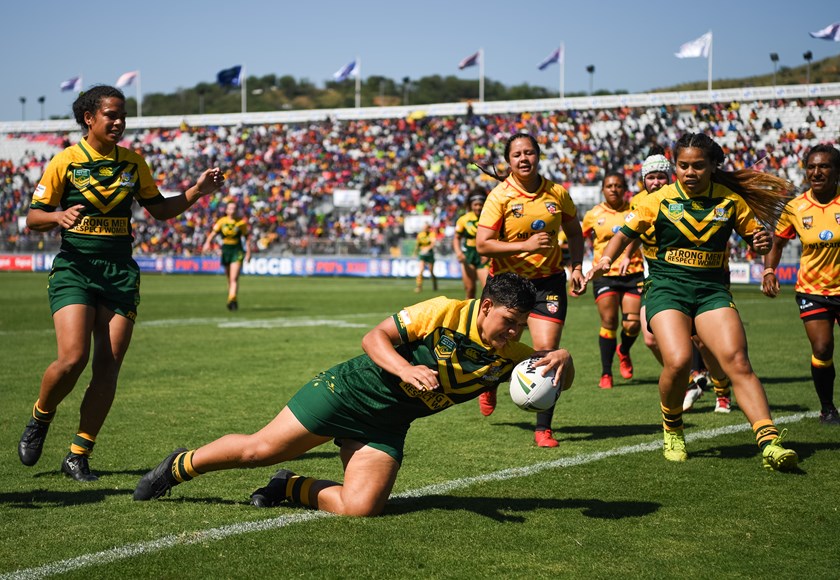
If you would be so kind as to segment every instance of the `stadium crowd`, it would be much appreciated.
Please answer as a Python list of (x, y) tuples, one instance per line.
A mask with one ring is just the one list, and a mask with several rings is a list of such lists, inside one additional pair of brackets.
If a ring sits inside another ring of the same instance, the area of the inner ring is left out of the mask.
[[(469, 192), (478, 184), (491, 188), (492, 182), (471, 164), (477, 162), (504, 170), (500, 147), (507, 135), (525, 131), (538, 137), (544, 156), (540, 166), (546, 177), (565, 185), (575, 199), (575, 186), (599, 184), (607, 172), (617, 171), (627, 176), (629, 197), (640, 189), (640, 165), (651, 145), (658, 144), (667, 149), (686, 131), (706, 132), (724, 147), (727, 170), (756, 165), (800, 185), (803, 181), (802, 154), (814, 143), (838, 141), (840, 100), (807, 102), (789, 101), (560, 111), (490, 115), (342, 121), (330, 120), (292, 125), (188, 127), (130, 132), (121, 144), (139, 152), (150, 164), (161, 191), (183, 192), (196, 167), (220, 166), (226, 170), (227, 187), (223, 193), (204, 199), (180, 217), (164, 223), (144, 219), (141, 209), (134, 224), (137, 254), (198, 254), (206, 235), (230, 198), (237, 201), (250, 220), (257, 251), (275, 254), (399, 254), (403, 241), (414, 236), (403, 228), (407, 215), (429, 215), (441, 230), (452, 230)], [(18, 223), (26, 213), (39, 177), (52, 154), (78, 139), (79, 135), (19, 135), (0, 137), (0, 250), (28, 252), (58, 248), (58, 231), (45, 236), (27, 230)], [(360, 189), (363, 203), (354, 209), (334, 207), (332, 193), (337, 189)], [(4, 154), (3, 142), (27, 140), (34, 146), (14, 155)], [(746, 245), (735, 242), (732, 257), (745, 259)], [(576, 201), (581, 216), (592, 205)]]

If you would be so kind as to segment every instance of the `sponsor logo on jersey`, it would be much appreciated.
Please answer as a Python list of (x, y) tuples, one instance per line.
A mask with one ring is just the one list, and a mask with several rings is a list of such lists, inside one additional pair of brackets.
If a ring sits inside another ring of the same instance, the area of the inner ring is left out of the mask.
[(445, 335), (440, 337), (434, 348), (436, 357), (440, 360), (449, 360), (456, 348), (455, 342), (448, 336)]
[(542, 220), (534, 220), (531, 224), (531, 229), (537, 231), (543, 230), (546, 226), (546, 222)]
[(552, 215), (556, 214), (559, 210), (557, 206), (556, 202), (545, 202), (545, 206), (547, 211)]
[(684, 214), (684, 207), (682, 203), (671, 203), (668, 207), (668, 218), (673, 222), (679, 221), (683, 218)]
[(45, 194), (46, 188), (43, 184), (39, 184), (36, 188), (35, 192), (34, 193), (34, 197), (41, 197)]
[(399, 312), (397, 316), (400, 323), (403, 328), (412, 323), (409, 312), (404, 309)]
[(699, 268), (717, 268), (722, 266), (724, 258), (724, 252), (710, 252), (687, 249), (668, 249), (665, 254), (665, 261), (674, 264)]
[(620, 230), (620, 226), (616, 225), (612, 227), (611, 231), (614, 235), (615, 234)]
[(633, 220), (636, 216), (635, 212), (632, 211), (628, 213), (625, 218), (625, 222), (629, 222)]
[(813, 217), (811, 216), (804, 216), (802, 220), (803, 227), (807, 230), (812, 228), (813, 226)]
[(447, 395), (439, 391), (431, 391), (425, 390), (421, 391), (412, 385), (401, 381), (400, 386), (407, 396), (421, 400), (428, 408), (434, 411), (439, 411), (447, 408), (455, 404)]
[(597, 220), (596, 225), (598, 226), (602, 226), (605, 222), (606, 221), (605, 218), (601, 218)]
[(523, 216), (523, 211), (524, 205), (522, 204), (513, 204), (511, 207), (511, 211), (514, 217), (519, 218)]
[(134, 176), (129, 172), (123, 172), (121, 175), (121, 181), (120, 186), (134, 186)]
[(840, 225), (840, 213), (835, 213), (834, 216), (837, 224)]
[(91, 235), (106, 236), (124, 236), (129, 235), (129, 218), (123, 217), (95, 217), (85, 216), (80, 223), (68, 230), (75, 233)]
[(727, 212), (725, 208), (721, 207), (714, 207), (714, 221), (727, 221)]
[(86, 169), (73, 169), (71, 175), (71, 179), (74, 185), (77, 189), (81, 189), (89, 185), (90, 181), (90, 170)]
[(694, 211), (702, 211), (704, 208), (702, 203), (693, 200), (691, 203), (691, 209)]
[(101, 177), (112, 177), (113, 175), (113, 168), (109, 167), (102, 167), (98, 169), (98, 175)]
[(819, 233), (819, 239), (823, 241), (830, 241), (834, 236), (833, 232), (829, 230), (824, 230)]

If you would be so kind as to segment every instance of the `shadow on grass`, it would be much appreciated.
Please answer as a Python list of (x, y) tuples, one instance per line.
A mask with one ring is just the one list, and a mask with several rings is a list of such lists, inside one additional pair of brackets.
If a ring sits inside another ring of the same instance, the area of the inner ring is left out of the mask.
[[(641, 425), (577, 425), (552, 428), (552, 433), (567, 435), (560, 440), (579, 441), (608, 439), (641, 435), (660, 434), (662, 427), (658, 424), (645, 424)], [(498, 425), (515, 427), (531, 433), (534, 429), (534, 424), (530, 422), (499, 422)]]
[[(760, 458), (760, 453), (755, 444), (747, 443), (729, 446), (712, 447), (698, 451), (690, 451), (690, 456), (741, 460), (747, 458)], [(835, 451), (840, 450), (840, 442), (824, 443), (814, 443), (793, 441), (787, 442), (783, 445), (796, 451), (801, 465), (790, 473), (801, 475), (808, 474), (802, 468), (802, 463), (819, 451)]]
[(390, 500), (383, 515), (390, 516), (422, 511), (437, 510), (468, 511), (502, 522), (515, 522), (520, 523), (526, 521), (525, 513), (537, 510), (556, 509), (575, 510), (587, 517), (602, 519), (618, 519), (647, 516), (657, 511), (662, 504), (646, 501), (606, 501), (598, 499), (556, 499), (477, 497), (460, 497), (444, 495), (431, 495), (414, 498), (397, 498)]
[(812, 377), (810, 375), (806, 376), (802, 376), (786, 377), (774, 377), (760, 376), (760, 381), (764, 384), (774, 384), (797, 383), (809, 383), (812, 381)]

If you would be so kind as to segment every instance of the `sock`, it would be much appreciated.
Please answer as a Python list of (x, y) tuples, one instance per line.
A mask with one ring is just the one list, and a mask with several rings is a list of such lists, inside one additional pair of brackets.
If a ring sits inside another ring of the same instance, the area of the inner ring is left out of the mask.
[(417, 276), (416, 281), (416, 287), (418, 288), (422, 288), (423, 283), (423, 279), (422, 270), (420, 274), (420, 275)]
[(701, 354), (699, 350), (696, 346), (692, 346), (692, 362), (691, 366), (692, 372), (702, 372), (706, 370)]
[(50, 424), (55, 416), (56, 410), (49, 412), (42, 410), (39, 406), (39, 399), (34, 405), (32, 413), (33, 418), (42, 423)]
[(188, 481), (202, 474), (192, 466), (192, 458), (195, 452), (195, 450), (185, 452), (181, 453), (175, 457), (172, 465), (171, 472), (172, 478), (178, 483)]
[(293, 475), (288, 479), (285, 494), (286, 499), (311, 508), (310, 497), (310, 490), (313, 484), (317, 481), (316, 478)]
[(780, 435), (771, 418), (758, 421), (752, 425), (758, 447), (762, 450)]
[(628, 355), (632, 346), (636, 340), (640, 332), (635, 332), (637, 333), (632, 335), (623, 330), (620, 335), (621, 339), (620, 346), (619, 346), (621, 354)]
[(836, 373), (833, 362), (833, 358), (826, 361), (819, 360), (812, 355), (811, 360), (811, 372), (812, 378), (822, 409), (823, 413), (836, 409), (833, 402), (834, 388), (834, 384)]
[(95, 437), (83, 432), (80, 432), (75, 435), (72, 443), (70, 446), (70, 452), (77, 455), (81, 455), (90, 456), (93, 450), (95, 443)]
[(683, 412), (682, 407), (676, 408), (669, 408), (662, 404), (660, 404), (664, 429), (668, 431), (678, 431), (683, 430), (684, 426), (682, 416)]
[(617, 344), (615, 331), (601, 327), (599, 333), (599, 347), (602, 365), (602, 374), (607, 374), (612, 375), (612, 365)]
[(539, 412), (537, 415), (535, 431), (539, 431), (550, 430), (554, 411), (554, 406), (552, 408), (546, 411)]
[(711, 376), (711, 380), (716, 397), (730, 397), (731, 389), (731, 385), (730, 381), (726, 376), (722, 379), (717, 379)]

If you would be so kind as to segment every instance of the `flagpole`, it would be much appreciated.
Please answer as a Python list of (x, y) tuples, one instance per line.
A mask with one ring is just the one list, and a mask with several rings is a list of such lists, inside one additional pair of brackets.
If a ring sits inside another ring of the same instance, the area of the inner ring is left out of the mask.
[(246, 84), (247, 86), (246, 66), (243, 63), (240, 73), (241, 77), (241, 111), (243, 114), (247, 112), (247, 96), (246, 98), (247, 89)]
[(137, 116), (138, 118), (142, 117), (142, 102), (141, 83), (141, 79), (139, 70), (138, 69), (136, 80), (136, 88), (137, 110)]
[(560, 49), (560, 60), (559, 64), (560, 72), (560, 85), (559, 95), (562, 100), (564, 97), (564, 87), (565, 49), (564, 42), (561, 42)]
[(485, 68), (484, 61), (484, 52), (482, 47), (479, 51), (480, 69), (480, 73), (479, 96), (479, 102), (484, 102), (484, 72)]
[(360, 89), (360, 81), (361, 61), (359, 56), (357, 56), (356, 59), (355, 99), (355, 107), (360, 109), (360, 102), (361, 98)]
[(712, 87), (712, 73), (713, 37), (711, 29), (709, 32), (709, 43), (708, 66), (708, 91), (711, 97)]

